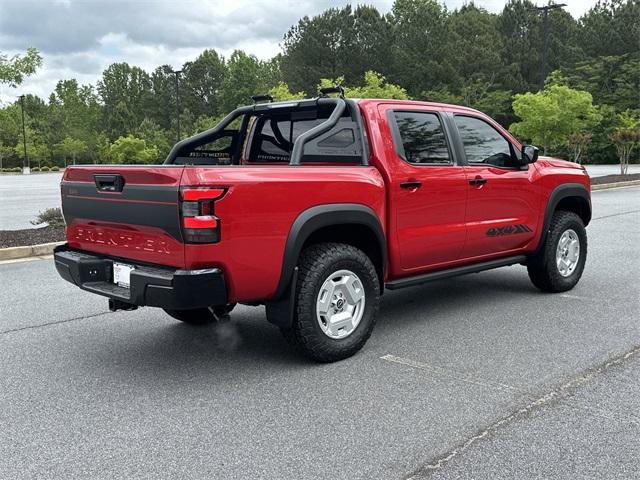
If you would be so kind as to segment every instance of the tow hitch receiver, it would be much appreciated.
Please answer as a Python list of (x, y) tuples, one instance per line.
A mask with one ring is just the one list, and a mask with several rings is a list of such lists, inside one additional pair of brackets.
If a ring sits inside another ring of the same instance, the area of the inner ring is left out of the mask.
[(109, 310), (114, 312), (118, 310), (123, 310), (127, 311), (136, 310), (139, 306), (116, 299), (108, 299)]

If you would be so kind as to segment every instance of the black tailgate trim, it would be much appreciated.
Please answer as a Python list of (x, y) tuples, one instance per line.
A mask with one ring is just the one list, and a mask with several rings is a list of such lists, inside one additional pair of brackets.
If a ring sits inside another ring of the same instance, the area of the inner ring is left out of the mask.
[(88, 183), (81, 183), (63, 182), (61, 186), (63, 211), (66, 223), (70, 225), (77, 219), (118, 224), (146, 226), (160, 228), (179, 242), (183, 242), (178, 202), (178, 189), (175, 185), (170, 187), (160, 186), (126, 185), (123, 193), (113, 193), (99, 192), (94, 184)]

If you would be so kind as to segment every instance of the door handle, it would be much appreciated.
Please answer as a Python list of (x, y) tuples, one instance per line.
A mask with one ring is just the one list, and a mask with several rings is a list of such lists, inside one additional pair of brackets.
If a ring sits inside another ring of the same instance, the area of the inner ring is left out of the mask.
[(400, 183), (400, 187), (406, 189), (412, 189), (414, 190), (422, 186), (422, 182), (418, 181), (408, 181)]
[(116, 174), (112, 175), (112, 174), (107, 175), (103, 174), (95, 174), (94, 177), (95, 183), (98, 191), (109, 192), (122, 192), (124, 185), (124, 179), (122, 175)]
[(478, 175), (474, 179), (470, 180), (469, 179), (469, 184), (475, 186), (481, 186), (487, 183), (488, 180)]

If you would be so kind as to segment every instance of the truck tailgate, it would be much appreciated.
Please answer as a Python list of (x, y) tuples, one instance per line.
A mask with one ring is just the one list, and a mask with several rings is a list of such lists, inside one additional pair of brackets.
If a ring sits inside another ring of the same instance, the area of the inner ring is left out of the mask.
[(62, 205), (67, 228), (67, 240), (71, 248), (144, 262), (180, 268), (184, 268), (184, 249), (179, 208), (179, 188), (184, 166), (111, 166), (73, 166), (66, 169), (61, 185)]

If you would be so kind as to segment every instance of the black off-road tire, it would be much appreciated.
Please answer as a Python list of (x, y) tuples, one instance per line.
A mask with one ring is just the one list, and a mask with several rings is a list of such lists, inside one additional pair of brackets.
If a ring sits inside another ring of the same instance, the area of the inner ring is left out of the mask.
[[(378, 277), (374, 265), (365, 253), (359, 249), (350, 245), (337, 243), (322, 243), (311, 246), (303, 251), (298, 263), (299, 270), (296, 291), (296, 302), (292, 327), (280, 329), (289, 344), (305, 356), (319, 362), (332, 362), (348, 358), (360, 350), (369, 338), (374, 327), (380, 299), (380, 289)], [(349, 270), (357, 275), (363, 285), (365, 297), (365, 304), (363, 316), (354, 331), (344, 338), (339, 339), (331, 338), (322, 331), (317, 318), (316, 303), (323, 283), (334, 273), (343, 269)]]
[(235, 304), (229, 304), (231, 305), (226, 305), (204, 308), (177, 310), (163, 309), (166, 313), (175, 319), (191, 325), (195, 325), (199, 326), (212, 324), (226, 321), (230, 319), (229, 315), (235, 306)]
[[(556, 293), (570, 290), (577, 284), (581, 277), (585, 266), (587, 254), (587, 238), (585, 226), (581, 218), (575, 213), (567, 211), (556, 211), (553, 215), (543, 246), (539, 252), (529, 258), (527, 262), (527, 268), (529, 276), (533, 284), (542, 291)], [(580, 245), (578, 264), (573, 272), (567, 278), (561, 275), (556, 263), (556, 251), (561, 235), (569, 229), (574, 230), (578, 237)]]

